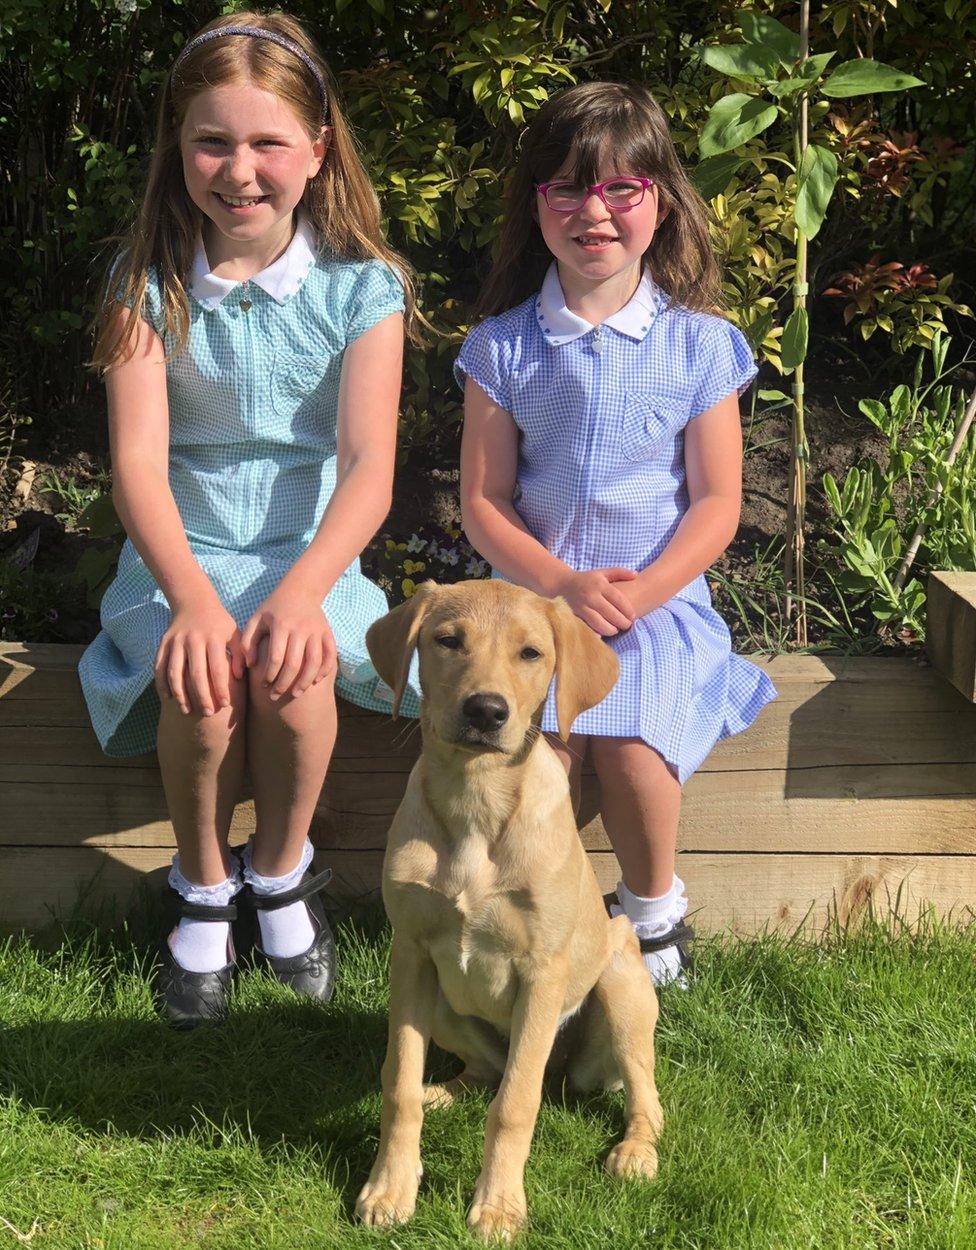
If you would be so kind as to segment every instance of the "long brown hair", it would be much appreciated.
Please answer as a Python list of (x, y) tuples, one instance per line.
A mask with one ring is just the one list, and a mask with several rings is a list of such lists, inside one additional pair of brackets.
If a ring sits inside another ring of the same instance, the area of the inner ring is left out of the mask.
[(534, 213), (537, 184), (550, 180), (569, 160), (573, 163), (566, 177), (585, 186), (594, 184), (609, 152), (617, 171), (654, 178), (661, 207), (668, 210), (643, 258), (644, 267), (671, 302), (704, 312), (713, 309), (719, 300), (720, 274), (709, 240), (707, 208), (680, 164), (663, 109), (644, 87), (606, 82), (590, 82), (571, 87), (544, 104), (523, 134), (519, 158), (506, 191), (506, 212), (495, 260), (477, 307), (479, 316), (494, 315), (518, 304), (540, 288), (551, 258)]
[[(191, 99), (203, 90), (246, 81), (273, 93), (290, 106), (312, 139), (320, 137), (323, 101), (314, 75), (298, 56), (268, 39), (230, 35), (204, 43), (190, 52), (168, 76), (159, 103), (155, 145), (142, 204), (119, 257), (107, 272), (94, 325), (96, 338), (92, 364), (103, 370), (128, 357), (138, 318), (128, 317), (120, 334), (113, 314), (119, 302), (143, 310), (149, 272), (154, 269), (161, 286), (165, 335), (177, 352), (185, 346), (189, 330), (190, 310), (186, 285), (203, 217), (185, 188), (178, 134)], [(327, 86), (330, 140), (322, 167), (306, 187), (302, 202), (323, 247), (342, 260), (383, 260), (396, 271), (404, 286), (407, 331), (412, 340), (417, 338), (414, 282), (410, 266), (383, 238), (378, 200), (366, 173), (341, 106), (332, 75), (310, 36), (294, 17), (281, 13), (236, 12), (211, 21), (198, 34), (229, 25), (248, 25), (280, 34), (303, 49), (321, 70)]]

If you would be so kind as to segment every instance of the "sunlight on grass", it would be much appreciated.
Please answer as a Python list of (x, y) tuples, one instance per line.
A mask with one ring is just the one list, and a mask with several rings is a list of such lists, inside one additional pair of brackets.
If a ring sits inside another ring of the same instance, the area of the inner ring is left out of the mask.
[[(242, 976), (226, 1026), (178, 1035), (156, 1020), (144, 975), (150, 939), (129, 927), (109, 935), (75, 928), (50, 949), (20, 940), (0, 945), (0, 1215), (37, 1250), (53, 1248), (302, 1247), (452, 1247), (469, 1243), (463, 1217), (478, 1170), (488, 1096), (481, 1093), (428, 1115), (424, 1128), (425, 1175), (415, 1220), (391, 1235), (353, 1225), (351, 1207), (371, 1164), (378, 1130), (380, 1069), (386, 1038), (388, 932), (375, 912), (364, 912), (338, 928), (341, 972), (335, 1001), (327, 1009), (301, 1002), (253, 972)], [(602, 1160), (622, 1128), (621, 1096), (544, 1104), (527, 1173), (531, 1221), (524, 1247), (654, 1246), (655, 1250), (919, 1247), (966, 1250), (976, 1244), (976, 1213), (972, 1169), (976, 1153), (976, 929), (954, 930), (927, 919), (912, 931), (869, 924), (856, 934), (830, 933), (820, 945), (765, 936), (749, 942), (701, 942), (694, 988), (664, 993), (658, 1037), (658, 1079), (667, 1117), (659, 1178), (651, 1185), (613, 1183), (602, 1171)], [(21, 1244), (0, 1221), (0, 1246)], [(449, 1058), (432, 1056), (438, 1075), (453, 1070)]]

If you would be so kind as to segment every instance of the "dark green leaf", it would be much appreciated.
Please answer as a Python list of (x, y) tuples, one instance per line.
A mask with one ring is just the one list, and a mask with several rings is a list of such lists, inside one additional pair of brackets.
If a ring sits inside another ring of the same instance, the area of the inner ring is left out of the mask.
[(922, 80), (888, 65), (865, 58), (846, 62), (838, 66), (822, 85), (821, 90), (824, 95), (833, 98), (847, 98), (867, 94), (907, 90), (924, 84)]
[(77, 518), (77, 527), (89, 530), (93, 539), (113, 536), (123, 531), (110, 492), (98, 496), (86, 505)]
[(799, 183), (794, 213), (796, 222), (810, 240), (815, 237), (821, 226), (838, 176), (838, 161), (833, 152), (818, 145), (809, 145), (804, 152), (799, 173)]
[(791, 369), (802, 363), (806, 357), (808, 338), (808, 317), (805, 308), (795, 308), (788, 318), (781, 341), (781, 361), (784, 368)]
[(773, 18), (766, 14), (754, 12), (745, 12), (740, 15), (742, 33), (748, 43), (772, 49), (783, 63), (792, 64), (800, 57), (800, 40), (798, 35)]
[(704, 63), (728, 77), (744, 79), (775, 79), (779, 60), (769, 48), (748, 44), (718, 45), (706, 46), (699, 51)]
[(734, 154), (725, 153), (707, 158), (701, 162), (693, 172), (692, 179), (697, 189), (704, 199), (709, 200), (725, 192), (732, 178), (742, 163), (742, 158)]
[(742, 145), (767, 128), (777, 117), (777, 108), (760, 97), (751, 96), (740, 93), (734, 93), (722, 98), (711, 108), (700, 138), (699, 149), (701, 156), (706, 157), (727, 152)]

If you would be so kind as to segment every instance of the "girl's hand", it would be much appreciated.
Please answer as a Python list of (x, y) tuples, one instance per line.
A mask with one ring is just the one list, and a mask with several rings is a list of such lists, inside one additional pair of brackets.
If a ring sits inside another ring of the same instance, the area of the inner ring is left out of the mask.
[(261, 680), (271, 688), (270, 698), (275, 701), (288, 692), (295, 699), (311, 686), (317, 684), (335, 669), (337, 661), (336, 646), (332, 632), (318, 599), (289, 589), (282, 584), (259, 606), (245, 626), (242, 641), (248, 667), (256, 667), (259, 659), (259, 643), (267, 638), (267, 658)]
[(245, 671), (245, 657), (240, 633), (234, 620), (215, 596), (202, 605), (178, 608), (173, 613), (170, 625), (160, 643), (155, 664), (155, 685), (161, 699), (173, 697), (185, 715), (194, 708), (205, 716), (211, 716), (219, 709), (230, 706), (230, 677), (241, 679)]
[(622, 587), (618, 588), (614, 583), (632, 581), (637, 575), (634, 571), (619, 567), (572, 572), (560, 585), (559, 592), (580, 619), (601, 636), (611, 636), (630, 628), (637, 615)]

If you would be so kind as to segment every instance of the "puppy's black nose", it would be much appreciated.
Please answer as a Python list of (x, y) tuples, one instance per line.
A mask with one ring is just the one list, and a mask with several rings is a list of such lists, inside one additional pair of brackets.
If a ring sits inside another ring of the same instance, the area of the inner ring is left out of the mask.
[(462, 713), (472, 726), (484, 732), (499, 729), (509, 718), (509, 707), (504, 697), (496, 693), (477, 693), (469, 696), (462, 705)]

